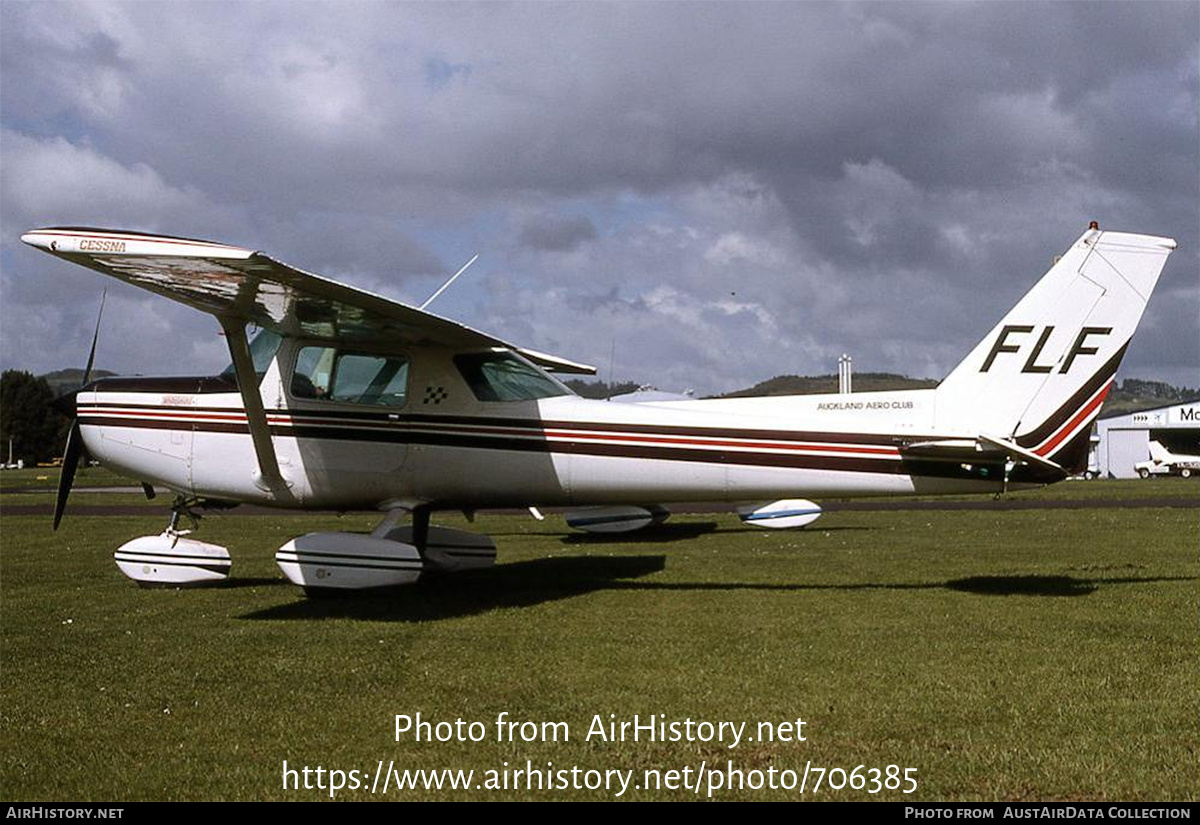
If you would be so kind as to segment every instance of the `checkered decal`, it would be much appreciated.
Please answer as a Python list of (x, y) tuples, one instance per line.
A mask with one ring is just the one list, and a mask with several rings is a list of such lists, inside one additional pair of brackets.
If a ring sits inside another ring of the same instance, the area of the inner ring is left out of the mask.
[(448, 394), (442, 386), (427, 386), (424, 393), (423, 404), (427, 405), (431, 404), (438, 405), (447, 398)]

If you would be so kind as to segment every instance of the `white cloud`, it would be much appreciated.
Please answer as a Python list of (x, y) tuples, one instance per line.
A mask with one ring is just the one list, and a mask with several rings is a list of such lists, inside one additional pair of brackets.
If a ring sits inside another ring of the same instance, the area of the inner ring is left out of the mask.
[(3, 154), (5, 170), (0, 180), (0, 196), (3, 200), (6, 219), (40, 222), (47, 219), (56, 222), (87, 220), (109, 225), (133, 225), (149, 228), (172, 216), (202, 214), (211, 208), (202, 194), (192, 189), (171, 187), (146, 163), (136, 163), (126, 166), (85, 145), (75, 145), (63, 137), (33, 138), (8, 129), (0, 131), (0, 150)]

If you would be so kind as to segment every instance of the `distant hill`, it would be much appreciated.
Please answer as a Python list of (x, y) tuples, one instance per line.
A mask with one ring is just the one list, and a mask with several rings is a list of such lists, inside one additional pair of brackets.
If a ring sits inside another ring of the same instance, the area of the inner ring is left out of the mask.
[[(83, 381), (83, 369), (69, 368), (51, 372), (41, 376), (48, 384), (56, 397), (75, 390), (79, 388)], [(92, 370), (92, 379), (115, 376), (116, 373), (104, 370)]]
[[(726, 394), (718, 397), (727, 398), (838, 393), (838, 375), (830, 374), (819, 376), (803, 376), (787, 375), (777, 376), (745, 389)], [(934, 388), (939, 382), (931, 379), (915, 379), (897, 374), (864, 372), (854, 374), (852, 386), (855, 392), (866, 392)]]
[(1106, 417), (1135, 411), (1179, 404), (1200, 399), (1200, 390), (1175, 387), (1163, 382), (1129, 378), (1114, 385), (1101, 410), (1101, 415)]
[(604, 399), (617, 395), (629, 393), (638, 390), (640, 385), (636, 382), (626, 381), (609, 383), (602, 381), (590, 381), (579, 379), (569, 379), (562, 382), (580, 397), (594, 399)]

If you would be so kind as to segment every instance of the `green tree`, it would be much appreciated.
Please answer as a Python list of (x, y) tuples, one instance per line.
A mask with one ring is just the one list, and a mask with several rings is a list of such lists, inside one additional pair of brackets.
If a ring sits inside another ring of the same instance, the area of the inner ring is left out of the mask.
[(47, 461), (62, 454), (65, 444), (67, 419), (53, 408), (54, 395), (46, 381), (27, 372), (7, 369), (0, 377), (0, 448), (4, 461), (8, 459), (9, 439), (12, 439), (13, 455), (15, 459), (23, 459), (28, 464)]

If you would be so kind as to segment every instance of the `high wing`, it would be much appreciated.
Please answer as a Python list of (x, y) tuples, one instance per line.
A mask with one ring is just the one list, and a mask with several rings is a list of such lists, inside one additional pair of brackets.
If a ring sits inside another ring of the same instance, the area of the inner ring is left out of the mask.
[(477, 330), (429, 312), (294, 268), (257, 251), (208, 241), (124, 231), (78, 227), (54, 227), (29, 231), (20, 239), (27, 244), (64, 259), (156, 293), (216, 317), (224, 326), (232, 322), (249, 323), (286, 335), (325, 340), (395, 343), (404, 346), (440, 346), (457, 349), (506, 348), (553, 372), (595, 375), (595, 367), (513, 345)]

